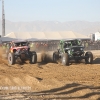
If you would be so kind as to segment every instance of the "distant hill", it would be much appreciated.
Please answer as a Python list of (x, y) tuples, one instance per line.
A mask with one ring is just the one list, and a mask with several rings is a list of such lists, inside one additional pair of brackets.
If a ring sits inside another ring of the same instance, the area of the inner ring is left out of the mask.
[[(40, 21), (24, 22), (13, 22), (6, 20), (6, 27), (5, 25), (6, 30), (6, 34), (10, 32), (30, 32), (45, 31), (43, 32), (48, 31), (72, 31), (86, 35), (91, 34), (89, 33), (93, 33), (97, 31), (100, 31), (100, 22), (95, 22), (79, 21), (70, 21), (66, 22), (52, 21)], [(2, 22), (0, 19), (0, 34), (1, 32), (1, 28)]]

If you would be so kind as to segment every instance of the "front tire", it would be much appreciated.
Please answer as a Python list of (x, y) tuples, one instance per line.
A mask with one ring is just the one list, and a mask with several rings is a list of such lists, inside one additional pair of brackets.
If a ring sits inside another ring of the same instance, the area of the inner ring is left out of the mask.
[(90, 52), (86, 52), (85, 55), (86, 59), (85, 57), (85, 63), (88, 64), (92, 64), (93, 62), (93, 54)]
[(62, 60), (61, 58), (62, 61), (62, 65), (67, 66), (65, 65), (69, 66), (69, 58), (68, 53), (64, 53), (62, 56)]
[(8, 61), (10, 65), (16, 64), (15, 63), (15, 57), (14, 53), (9, 53), (8, 56)]

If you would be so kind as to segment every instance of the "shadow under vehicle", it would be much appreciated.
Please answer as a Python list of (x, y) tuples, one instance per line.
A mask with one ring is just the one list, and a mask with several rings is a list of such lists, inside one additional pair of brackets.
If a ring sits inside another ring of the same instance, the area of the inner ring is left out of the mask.
[(29, 45), (28, 41), (14, 41), (7, 44), (8, 47), (6, 51), (7, 56), (9, 64), (11, 65), (15, 64), (17, 59), (20, 58), (21, 61), (23, 62), (27, 60), (29, 60), (31, 64), (35, 64), (37, 61), (37, 55), (35, 51), (30, 51), (30, 47), (27, 45)]
[(92, 64), (93, 62), (93, 56), (92, 52), (86, 52), (84, 51), (84, 47), (82, 45), (82, 41), (79, 39), (71, 39), (69, 40), (60, 40), (59, 49), (56, 50), (58, 51), (54, 51), (53, 54), (53, 62), (55, 62), (60, 61), (63, 65), (67, 65), (68, 66), (70, 61), (73, 60), (76, 62), (79, 62), (84, 59), (86, 64)]

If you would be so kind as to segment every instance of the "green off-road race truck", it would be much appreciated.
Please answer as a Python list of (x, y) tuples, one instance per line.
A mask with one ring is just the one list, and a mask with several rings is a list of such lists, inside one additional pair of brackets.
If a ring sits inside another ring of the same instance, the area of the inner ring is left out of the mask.
[(53, 52), (53, 62), (55, 62), (60, 61), (63, 65), (67, 65), (68, 66), (71, 60), (74, 60), (75, 62), (79, 62), (84, 59), (86, 64), (92, 64), (93, 62), (93, 56), (92, 52), (88, 51), (90, 52), (86, 52), (85, 53), (84, 48), (82, 45), (82, 41), (78, 39), (72, 39), (70, 40), (60, 40), (59, 47), (60, 48), (56, 50), (58, 51)]

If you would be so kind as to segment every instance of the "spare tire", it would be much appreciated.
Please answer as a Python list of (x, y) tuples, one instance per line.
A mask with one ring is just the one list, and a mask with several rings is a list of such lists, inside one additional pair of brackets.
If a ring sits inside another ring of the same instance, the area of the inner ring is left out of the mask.
[(15, 63), (15, 57), (14, 53), (9, 53), (8, 56), (8, 61), (10, 65), (16, 64)]

